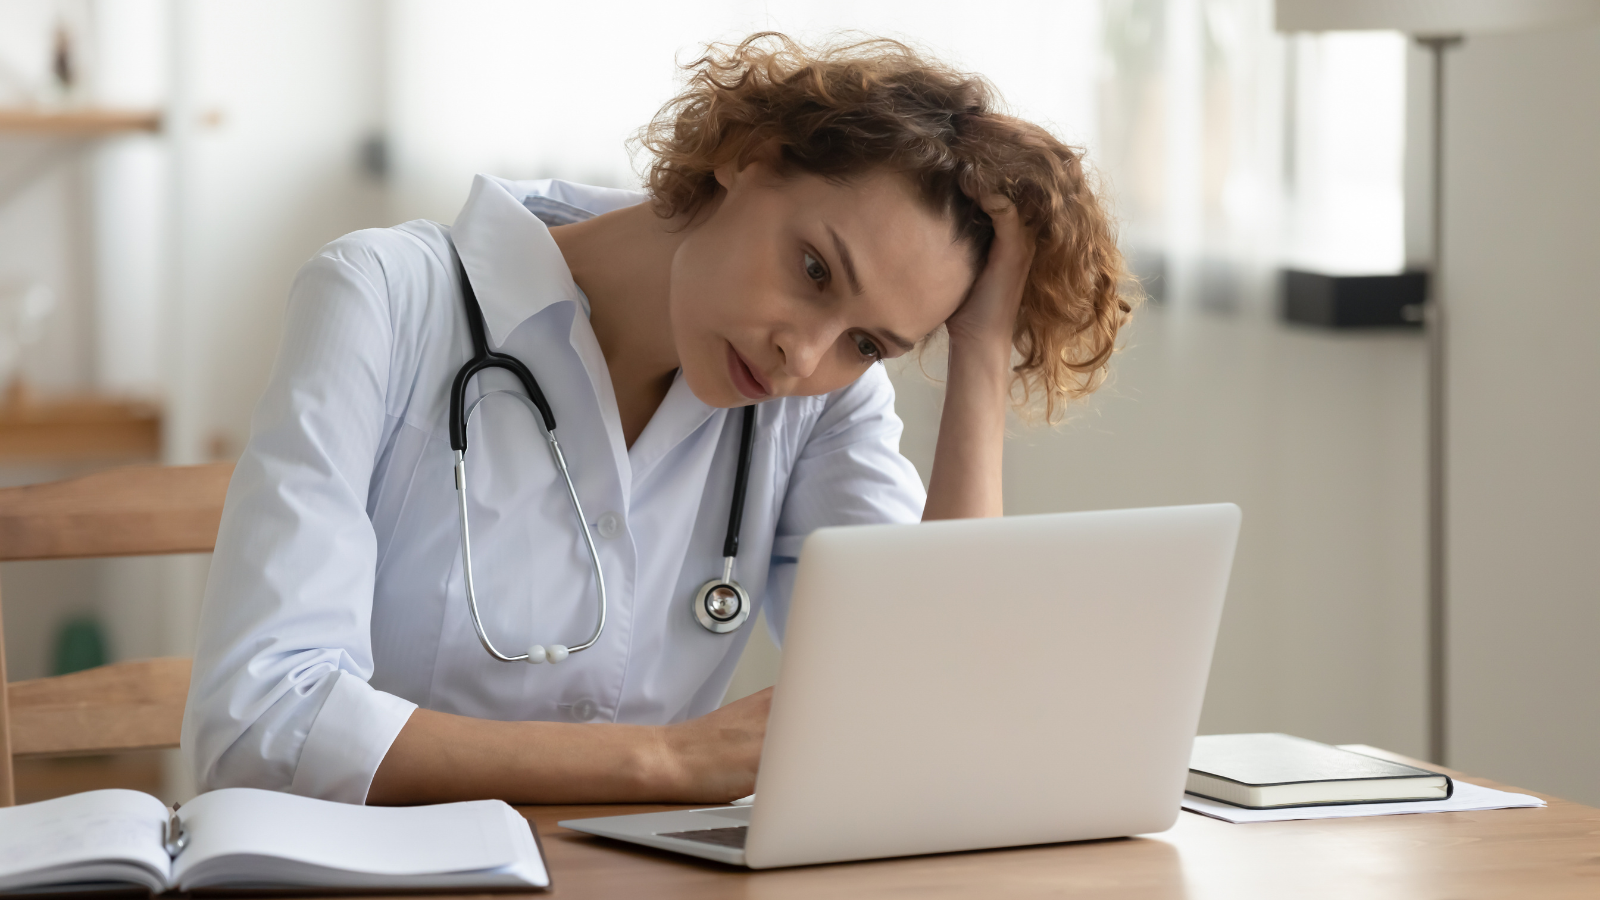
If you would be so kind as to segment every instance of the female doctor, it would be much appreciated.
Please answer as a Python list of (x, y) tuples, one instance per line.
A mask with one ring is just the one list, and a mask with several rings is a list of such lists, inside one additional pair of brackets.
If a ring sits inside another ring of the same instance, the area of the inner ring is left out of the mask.
[[(1001, 515), (1001, 447), (1008, 403), (1050, 415), (1098, 385), (1128, 311), (1111, 227), (1075, 153), (1037, 126), (997, 113), (987, 85), (886, 40), (811, 50), (776, 35), (759, 35), (690, 63), (688, 87), (641, 134), (652, 160), (646, 193), (478, 177), (453, 228), (420, 221), (346, 235), (306, 264), (292, 288), (282, 348), (230, 487), (207, 588), (182, 743), (204, 789), (251, 785), (355, 803), (414, 803), (485, 797), (528, 802), (725, 801), (753, 791), (770, 692), (717, 708), (759, 610), (781, 637), (799, 543), (817, 526)], [(907, 353), (943, 326), (949, 338), (948, 384), (929, 490), (897, 450), (901, 428), (881, 361)], [(489, 351), (522, 363), (462, 373), (463, 365)], [(703, 584), (738, 583), (708, 608)], [(545, 443), (553, 423), (561, 459)]]

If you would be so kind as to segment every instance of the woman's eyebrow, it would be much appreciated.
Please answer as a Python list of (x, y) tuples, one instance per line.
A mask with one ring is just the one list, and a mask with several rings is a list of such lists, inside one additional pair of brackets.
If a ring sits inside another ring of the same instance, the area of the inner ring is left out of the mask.
[(859, 295), (863, 290), (858, 278), (849, 249), (831, 225), (827, 225), (826, 229), (833, 240), (835, 250), (839, 256), (848, 281), (854, 294)]
[[(863, 290), (857, 275), (849, 249), (842, 239), (831, 225), (825, 225), (826, 229), (833, 242), (835, 250), (839, 257), (847, 279), (854, 295), (860, 295)], [(909, 352), (915, 348), (916, 343), (893, 332), (879, 329), (881, 335), (899, 348), (902, 353)]]
[(880, 333), (892, 343), (896, 344), (903, 354), (911, 351), (916, 347), (915, 343), (892, 332), (884, 330)]

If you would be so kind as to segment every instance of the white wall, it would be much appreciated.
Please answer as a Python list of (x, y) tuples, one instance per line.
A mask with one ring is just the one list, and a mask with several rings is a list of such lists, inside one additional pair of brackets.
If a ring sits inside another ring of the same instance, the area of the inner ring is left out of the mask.
[[(196, 321), (192, 352), (205, 389), (196, 396), (200, 440), (236, 452), (248, 434), (248, 421), (276, 353), (282, 314), (292, 276), (323, 244), (357, 228), (388, 224), (384, 185), (365, 176), (358, 166), (358, 144), (383, 125), (382, 4), (379, 0), (232, 0), (192, 4), (194, 103), (201, 110), (217, 110), (223, 117), (221, 126), (198, 132), (188, 186), (188, 243), (183, 254), (185, 304)], [(211, 446), (181, 448), (182, 455), (206, 455)]]
[[(21, 369), (31, 384), (48, 389), (79, 387), (93, 376), (94, 366), (87, 341), (93, 285), (88, 265), (91, 249), (81, 237), (88, 223), (90, 181), (85, 160), (93, 150), (79, 142), (49, 137), (11, 134), (0, 136), (0, 278), (0, 304), (8, 305), (17, 293), (33, 282), (45, 284), (54, 292), (56, 304), (35, 344), (22, 355)], [(50, 51), (57, 19), (52, 10), (39, 4), (0, 3), (0, 105), (21, 105), (55, 97), (59, 92), (50, 73)], [(0, 328), (10, 331), (9, 310), (0, 308)], [(0, 371), (0, 383), (10, 374)]]
[(1411, 334), (1339, 334), (1294, 328), (1255, 318), (1176, 317), (1150, 308), (1132, 334), (1114, 383), (1087, 414), (1058, 433), (1021, 434), (1007, 450), (1007, 512), (1022, 513), (1231, 500), (1244, 508), (1244, 524), (1202, 721), (1205, 732), (1282, 730), (1325, 741), (1371, 743), (1414, 754), (1421, 750), (1421, 342)]
[(1450, 347), (1450, 761), (1455, 767), (1600, 805), (1600, 535), (1600, 172), (1600, 26), (1542, 34), (1472, 38), (1448, 60), (1445, 265)]
[[(679, 62), (691, 62), (709, 41), (737, 41), (757, 30), (778, 30), (804, 40), (852, 30), (911, 41), (951, 62), (988, 75), (1018, 112), (1054, 125), (1073, 142), (1093, 140), (1098, 0), (995, 0), (977, 17), (961, 0), (680, 0), (676, 3), (582, 4), (533, 4), (516, 0), (395, 0), (390, 9), (390, 121), (396, 157), (395, 216), (452, 221), (477, 172), (516, 178), (557, 177), (628, 188), (639, 183), (625, 144), (680, 87)], [(1025, 19), (1035, 26), (1021, 31), (1014, 24)]]

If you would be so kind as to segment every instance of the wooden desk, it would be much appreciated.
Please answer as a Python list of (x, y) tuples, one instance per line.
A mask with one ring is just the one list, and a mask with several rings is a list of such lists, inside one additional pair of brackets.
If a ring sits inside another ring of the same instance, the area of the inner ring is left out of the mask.
[[(593, 837), (557, 827), (557, 820), (668, 809), (662, 806), (591, 806), (523, 807), (522, 812), (537, 825), (559, 898), (696, 898), (895, 897), (1072, 897), (1209, 900), (1332, 898), (1351, 900), (1503, 898), (1600, 898), (1600, 810), (1543, 795), (1549, 808), (1341, 819), (1236, 825), (1184, 812), (1173, 830), (1149, 837), (753, 872)], [(1469, 776), (1476, 783), (1533, 794)], [(1416, 763), (1381, 750), (1373, 754)]]

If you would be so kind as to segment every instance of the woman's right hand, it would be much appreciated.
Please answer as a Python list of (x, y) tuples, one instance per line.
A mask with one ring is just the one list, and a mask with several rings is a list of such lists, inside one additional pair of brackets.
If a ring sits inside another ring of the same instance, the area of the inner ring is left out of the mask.
[(771, 703), (772, 689), (768, 688), (729, 704), (701, 717), (661, 728), (661, 752), (677, 800), (696, 803), (724, 803), (753, 793)]

